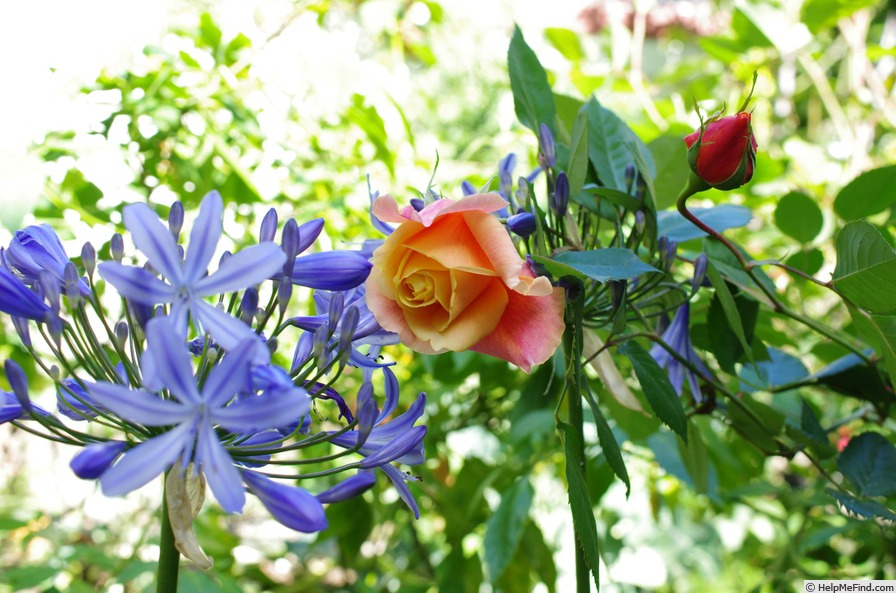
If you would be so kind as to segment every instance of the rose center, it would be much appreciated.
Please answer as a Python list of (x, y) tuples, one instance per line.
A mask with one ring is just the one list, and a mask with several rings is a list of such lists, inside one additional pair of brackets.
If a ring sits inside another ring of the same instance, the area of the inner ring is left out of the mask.
[(399, 298), (403, 304), (410, 307), (424, 307), (432, 304), (436, 301), (435, 281), (431, 274), (427, 271), (417, 271), (403, 279)]

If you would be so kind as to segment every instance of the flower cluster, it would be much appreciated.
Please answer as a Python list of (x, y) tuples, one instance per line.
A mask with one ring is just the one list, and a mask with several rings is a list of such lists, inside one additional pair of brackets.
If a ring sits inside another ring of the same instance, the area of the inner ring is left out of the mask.
[[(78, 477), (98, 480), (104, 495), (124, 495), (166, 473), (169, 506), (173, 485), (192, 480), (207, 485), (224, 511), (240, 513), (248, 492), (255, 495), (279, 522), (298, 531), (313, 532), (327, 528), (324, 506), (361, 494), (375, 483), (377, 468), (387, 474), (417, 517), (420, 513), (406, 483), (411, 477), (392, 464), (422, 464), (425, 426), (415, 425), (423, 413), (424, 394), (404, 413), (397, 415), (399, 384), (388, 363), (380, 362), (379, 347), (398, 341), (395, 335), (382, 329), (364, 303), (364, 284), (371, 267), (368, 253), (349, 250), (305, 253), (321, 232), (324, 220), (286, 221), (276, 243), (279, 222), (273, 209), (263, 218), (258, 244), (221, 256), (216, 269), (209, 271), (223, 231), (224, 202), (216, 191), (204, 197), (185, 249), (180, 243), (185, 210), (179, 202), (172, 206), (166, 226), (146, 203), (127, 205), (122, 215), (129, 239), (144, 258), (132, 261), (124, 256), (125, 237), (116, 234), (110, 242), (111, 261), (97, 262), (96, 250), (88, 242), (81, 251), (81, 270), (70, 260), (53, 228), (43, 224), (18, 231), (7, 249), (0, 248), (0, 310), (10, 316), (22, 343), (56, 386), (56, 411), (50, 412), (31, 401), (26, 374), (11, 358), (4, 365), (11, 392), (0, 392), (0, 420), (79, 448), (70, 465)], [(319, 316), (295, 317), (289, 314), (294, 284), (314, 289)], [(122, 307), (111, 307), (110, 288), (120, 294)], [(34, 328), (44, 337), (45, 347), (31, 342)], [(336, 405), (340, 419), (330, 419), (325, 408)], [(335, 483), (330, 476), (348, 471), (351, 475)], [(280, 353), (290, 341), (296, 345), (292, 353)], [(282, 358), (291, 362), (286, 369), (277, 363)], [(317, 472), (303, 469), (316, 462)], [(284, 465), (301, 469), (284, 473)]]

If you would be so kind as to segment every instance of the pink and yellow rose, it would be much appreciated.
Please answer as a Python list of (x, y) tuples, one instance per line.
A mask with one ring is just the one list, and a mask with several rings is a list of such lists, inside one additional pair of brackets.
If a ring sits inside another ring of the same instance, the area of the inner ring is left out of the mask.
[(517, 251), (505, 228), (492, 213), (506, 206), (505, 200), (496, 194), (474, 194), (457, 201), (445, 199), (435, 201), (418, 212), (411, 206), (400, 208), (390, 195), (378, 196), (373, 205), (373, 214), (384, 222), (400, 223), (398, 227), (373, 254), (373, 267), (366, 283), (367, 306), (384, 329), (398, 333), (403, 343), (421, 353), (473, 350), (509, 361), (526, 371), (550, 358), (560, 343), (563, 330), (564, 291), (552, 286), (547, 278), (536, 277)]

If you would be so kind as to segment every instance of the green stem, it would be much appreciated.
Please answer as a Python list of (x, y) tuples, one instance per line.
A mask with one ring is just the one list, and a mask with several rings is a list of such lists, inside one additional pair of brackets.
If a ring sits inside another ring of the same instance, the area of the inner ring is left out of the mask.
[(167, 497), (163, 496), (163, 500), (161, 512), (161, 520), (160, 554), (157, 568), (156, 593), (176, 593), (178, 589), (178, 577), (180, 553), (175, 546), (174, 537), (168, 511)]
[(833, 330), (814, 320), (804, 316), (791, 309), (781, 302), (774, 290), (761, 281), (756, 272), (757, 262), (749, 262), (746, 257), (732, 242), (697, 218), (686, 206), (687, 199), (696, 193), (708, 189), (708, 184), (691, 172), (688, 183), (678, 196), (676, 205), (679, 212), (687, 219), (710, 236), (724, 245), (737, 259), (744, 271), (753, 281), (758, 288), (767, 296), (774, 311), (803, 324), (857, 355), (866, 363), (872, 363), (871, 358), (858, 346), (851, 343)]
[[(563, 340), (566, 363), (566, 395), (568, 410), (568, 421), (577, 435), (582, 448), (580, 459), (584, 459), (584, 422), (581, 384), (582, 378), (582, 317), (581, 305), (582, 295), (577, 296), (577, 302), (568, 304), (566, 313), (567, 325)], [(590, 570), (587, 563), (583, 546), (580, 544), (581, 538), (575, 527), (574, 521), (574, 542), (576, 553), (576, 593), (590, 593)], [(567, 464), (572, 461), (567, 457)], [(583, 474), (586, 467), (582, 467)]]

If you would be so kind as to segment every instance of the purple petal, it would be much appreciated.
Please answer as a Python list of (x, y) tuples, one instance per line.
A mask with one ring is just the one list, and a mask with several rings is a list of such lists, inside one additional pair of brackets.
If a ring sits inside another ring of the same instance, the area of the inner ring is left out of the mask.
[(245, 495), (239, 472), (233, 464), (233, 460), (219, 441), (216, 433), (209, 423), (204, 423), (200, 426), (197, 447), (196, 460), (218, 502), (225, 511), (232, 513), (240, 513), (245, 503)]
[(251, 362), (255, 364), (266, 364), (270, 362), (270, 354), (259, 336), (248, 326), (238, 319), (199, 299), (193, 298), (190, 302), (190, 309), (203, 331), (209, 333), (218, 344), (226, 350), (231, 350), (235, 348), (242, 342), (253, 339), (255, 346), (252, 352)]
[(135, 390), (119, 385), (103, 382), (88, 386), (89, 392), (93, 399), (107, 409), (124, 419), (139, 423), (145, 426), (165, 426), (181, 422), (192, 413), (192, 408), (173, 400), (165, 400), (150, 392), (143, 390)]
[(171, 302), (175, 297), (177, 292), (174, 287), (164, 282), (143, 268), (132, 266), (128, 266), (115, 262), (102, 262), (97, 267), (100, 275), (105, 281), (113, 286), (124, 297), (137, 303), (148, 305)]
[(230, 431), (237, 433), (253, 433), (290, 424), (308, 414), (310, 405), (307, 395), (303, 393), (301, 397), (297, 398), (289, 396), (275, 395), (252, 396), (235, 402), (227, 407), (214, 409), (209, 413), (212, 421)]
[(190, 241), (184, 264), (184, 282), (189, 285), (193, 285), (203, 277), (213, 256), (223, 229), (223, 201), (218, 191), (211, 191), (203, 199), (200, 206), (200, 211), (194, 223), (190, 236)]
[(348, 478), (331, 488), (317, 495), (317, 499), (322, 503), (331, 503), (340, 502), (352, 498), (361, 494), (372, 487), (376, 482), (376, 478), (373, 473), (365, 472), (361, 472)]
[(324, 218), (317, 218), (306, 222), (298, 227), (298, 242), (296, 248), (296, 254), (300, 254), (314, 243), (324, 228)]
[(41, 322), (50, 310), (48, 306), (18, 278), (5, 268), (0, 266), (0, 311), (17, 317), (21, 317)]
[(234, 349), (227, 352), (223, 361), (212, 369), (203, 385), (201, 396), (209, 408), (213, 410), (224, 405), (237, 393), (248, 390), (251, 386), (251, 376), (249, 370), (250, 359), (258, 342), (258, 337), (253, 337), (238, 344)]
[(390, 465), (384, 465), (379, 467), (390, 479), (401, 497), (414, 514), (416, 519), (420, 519), (420, 514), (418, 506), (406, 483), (410, 479), (408, 475), (395, 467)]
[(286, 257), (278, 245), (269, 242), (252, 246), (238, 252), (231, 257), (212, 274), (194, 283), (194, 295), (199, 296), (207, 296), (239, 290), (258, 284), (276, 274), (282, 267)]
[(398, 436), (372, 454), (364, 458), (359, 465), (361, 469), (371, 469), (397, 460), (409, 465), (415, 465), (424, 462), (422, 447), (419, 452), (415, 452), (411, 455), (412, 451), (421, 444), (427, 430), (427, 426), (416, 426)]
[(191, 358), (188, 353), (184, 340), (174, 328), (169, 318), (160, 317), (152, 319), (147, 325), (146, 330), (148, 349), (153, 355), (155, 366), (155, 371), (165, 386), (182, 401), (195, 403), (201, 401), (191, 365)]
[(184, 278), (181, 259), (175, 242), (170, 232), (162, 223), (154, 211), (146, 203), (135, 203), (124, 207), (123, 216), (125, 225), (132, 235), (132, 239), (137, 248), (146, 255), (151, 265), (174, 285), (179, 286), (184, 284)]
[(0, 391), (0, 424), (14, 420), (27, 415), (19, 402), (17, 397), (12, 392)]
[(310, 288), (339, 291), (351, 289), (363, 283), (366, 279), (372, 266), (369, 260), (355, 251), (336, 250), (332, 251), (314, 253), (297, 257), (291, 277), (292, 283)]
[(126, 447), (126, 443), (119, 441), (111, 441), (100, 443), (94, 443), (86, 446), (70, 461), (70, 466), (76, 476), (82, 479), (97, 479), (105, 472)]
[(146, 484), (161, 473), (165, 471), (192, 445), (193, 435), (193, 422), (184, 422), (168, 432), (147, 441), (125, 453), (118, 463), (103, 473), (100, 479), (101, 489), (106, 496), (124, 495)]
[(311, 533), (327, 529), (327, 519), (321, 502), (315, 497), (302, 488), (280, 484), (260, 474), (243, 470), (242, 475), (250, 490), (256, 495), (277, 521), (284, 525), (300, 532)]
[(383, 408), (375, 422), (379, 423), (393, 413), (398, 403), (399, 395), (399, 383), (393, 372), (387, 367), (382, 367), (385, 381), (384, 385), (385, 397)]

